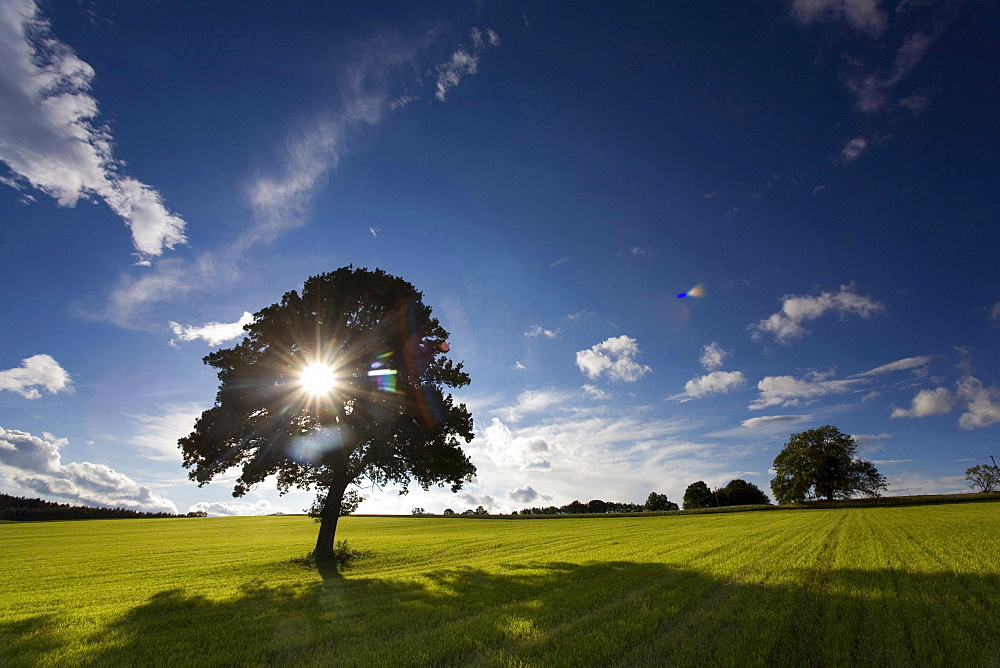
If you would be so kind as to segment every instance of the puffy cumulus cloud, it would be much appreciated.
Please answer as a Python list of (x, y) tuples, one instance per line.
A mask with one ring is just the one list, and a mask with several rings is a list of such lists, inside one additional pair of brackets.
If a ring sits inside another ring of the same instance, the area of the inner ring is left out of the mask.
[(45, 497), (53, 497), (76, 504), (130, 508), (144, 511), (177, 513), (176, 505), (170, 500), (156, 494), (147, 486), (141, 485), (126, 475), (101, 464), (86, 462), (61, 463), (60, 448), (68, 444), (68, 440), (44, 433), (39, 437), (23, 431), (0, 428), (0, 477), (7, 485), (27, 490)]
[(538, 499), (548, 501), (552, 499), (550, 495), (543, 494), (537, 491), (530, 486), (526, 486), (506, 491), (507, 496), (514, 501), (521, 504), (530, 504)]
[(531, 338), (542, 336), (550, 339), (554, 339), (558, 337), (561, 331), (560, 329), (550, 330), (545, 329), (536, 323), (529, 330), (525, 332), (525, 336)]
[(839, 292), (823, 292), (816, 296), (802, 295), (787, 295), (782, 298), (782, 310), (749, 327), (754, 339), (758, 341), (763, 333), (771, 333), (778, 343), (786, 344), (795, 339), (800, 338), (806, 333), (803, 323), (814, 320), (828, 313), (834, 313), (843, 318), (849, 315), (856, 315), (863, 318), (871, 318), (885, 310), (885, 305), (873, 298), (856, 294), (852, 285), (840, 286)]
[(752, 429), (779, 428), (784, 428), (785, 426), (799, 423), (807, 421), (811, 419), (811, 415), (775, 415), (771, 416), (764, 416), (752, 418), (745, 420), (741, 423), (741, 427)]
[(151, 414), (132, 414), (128, 415), (136, 428), (135, 432), (129, 440), (129, 444), (137, 446), (147, 459), (180, 462), (182, 457), (178, 444), (179, 439), (191, 433), (195, 422), (207, 407), (197, 403), (181, 403), (179, 404), (164, 404), (155, 406), (159, 412)]
[(956, 398), (952, 396), (948, 389), (941, 387), (932, 390), (920, 390), (912, 400), (910, 409), (895, 408), (891, 414), (891, 418), (918, 418), (947, 413), (952, 410), (956, 402)]
[(905, 358), (883, 365), (853, 376), (851, 377), (865, 377), (874, 376), (897, 371), (923, 368), (933, 360), (933, 356), (920, 356), (916, 357)]
[(189, 512), (206, 512), (211, 516), (235, 516), (258, 515), (269, 514), (272, 510), (272, 505), (267, 499), (260, 499), (256, 503), (242, 502), (201, 502), (194, 504), (189, 507)]
[(183, 219), (167, 210), (159, 193), (151, 187), (122, 173), (123, 164), (114, 157), (112, 136), (108, 127), (95, 125), (93, 120), (98, 114), (98, 103), (89, 91), (95, 70), (52, 34), (49, 24), (33, 0), (12, 0), (5, 3), (0, 15), (0, 84), (4, 91), (0, 98), (0, 158), (20, 181), (54, 198), (60, 206), (73, 206), (81, 199), (98, 196), (124, 221), (131, 231), (134, 246), (142, 263), (185, 241)]
[(41, 395), (39, 387), (51, 393), (73, 390), (70, 375), (63, 369), (55, 359), (46, 354), (39, 354), (22, 360), (20, 367), (8, 370), (0, 371), (0, 390), (5, 390), (17, 393), (28, 399), (38, 399)]
[(244, 312), (240, 319), (233, 323), (210, 322), (200, 326), (190, 325), (183, 325), (170, 320), (169, 325), (176, 337), (170, 341), (170, 345), (176, 345), (175, 341), (193, 341), (199, 339), (203, 339), (212, 347), (239, 337), (244, 333), (244, 327), (253, 321), (253, 315), (248, 312)]
[(707, 371), (713, 371), (721, 368), (724, 360), (730, 353), (721, 348), (716, 342), (712, 342), (704, 347), (699, 359), (700, 362)]
[(706, 375), (688, 381), (685, 385), (685, 392), (680, 396), (688, 398), (699, 398), (715, 394), (727, 393), (740, 388), (745, 384), (745, 377), (743, 373), (738, 371), (734, 372), (714, 371)]
[(879, 0), (792, 0), (792, 15), (799, 22), (807, 25), (817, 22), (834, 20), (847, 22), (855, 29), (872, 37), (878, 37), (884, 32), (888, 24), (887, 16), (878, 8)]
[(943, 387), (939, 387), (933, 390), (922, 390), (913, 398), (909, 409), (895, 408), (891, 414), (892, 418), (918, 418), (949, 413), (955, 406), (961, 406), (965, 409), (959, 418), (959, 427), (969, 430), (986, 427), (1000, 422), (1000, 388), (984, 386), (977, 378), (967, 375), (960, 379), (956, 384), (956, 389), (954, 393)]
[(546, 458), (550, 451), (549, 446), (545, 439), (539, 436), (531, 436), (515, 437), (507, 426), (498, 418), (493, 418), (491, 425), (484, 430), (485, 451), (496, 464), (517, 466), (521, 471), (544, 471), (552, 468), (551, 462)]
[(607, 400), (613, 397), (611, 394), (591, 384), (585, 384), (581, 387), (587, 395), (596, 400)]
[(496, 48), (500, 42), (499, 35), (493, 30), (488, 28), (484, 32), (475, 27), (470, 30), (472, 49), (458, 48), (452, 53), (449, 59), (436, 67), (437, 74), (435, 98), (442, 102), (446, 100), (447, 92), (458, 85), (464, 76), (477, 74), (479, 58), (486, 45)]
[(597, 378), (605, 374), (612, 381), (634, 382), (653, 370), (648, 366), (639, 364), (635, 359), (639, 354), (639, 348), (635, 339), (622, 334), (622, 336), (610, 338), (585, 350), (576, 353), (576, 364), (585, 375), (590, 378)]
[(805, 402), (809, 402), (824, 396), (845, 393), (856, 390), (868, 380), (864, 379), (824, 380), (819, 376), (807, 379), (798, 379), (791, 376), (767, 376), (758, 383), (759, 396), (747, 407), (752, 410), (760, 410), (774, 406), (795, 406)]

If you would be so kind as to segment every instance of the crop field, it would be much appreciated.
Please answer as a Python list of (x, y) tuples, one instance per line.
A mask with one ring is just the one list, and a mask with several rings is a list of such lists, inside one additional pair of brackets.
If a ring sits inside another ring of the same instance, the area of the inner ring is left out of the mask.
[(338, 576), (323, 577), (313, 568), (291, 561), (311, 549), (317, 526), (305, 517), (205, 518), (19, 523), (0, 524), (0, 665), (247, 665), (295, 663), (309, 665), (918, 665), (985, 666), (1000, 665), (1000, 511), (999, 503), (610, 518), (517, 519), (344, 517), (338, 535), (366, 554)]

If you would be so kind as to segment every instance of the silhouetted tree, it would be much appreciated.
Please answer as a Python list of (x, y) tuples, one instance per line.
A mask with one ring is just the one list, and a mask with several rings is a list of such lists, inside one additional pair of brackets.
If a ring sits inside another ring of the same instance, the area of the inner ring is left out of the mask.
[(443, 512), (443, 515), (447, 516), (451, 516), (456, 514), (455, 511), (450, 508), (446, 508)]
[(598, 499), (594, 499), (587, 503), (587, 512), (592, 513), (606, 513), (608, 510), (608, 503), (602, 500)]
[(727, 485), (715, 491), (720, 506), (754, 505), (765, 504), (770, 504), (770, 500), (765, 493), (754, 484), (741, 479), (735, 479), (730, 481)]
[(775, 459), (773, 466), (777, 476), (771, 482), (772, 491), (778, 503), (798, 502), (810, 498), (834, 499), (851, 497), (859, 493), (871, 497), (876, 497), (887, 488), (885, 479), (872, 463), (856, 458), (857, 444), (851, 436), (844, 434), (835, 427), (827, 425), (819, 428), (793, 434)]
[(202, 485), (233, 466), (242, 468), (233, 493), (237, 498), (273, 474), (282, 493), (292, 488), (316, 488), (321, 522), (314, 555), (318, 561), (333, 561), (335, 531), (348, 485), (365, 479), (379, 485), (399, 484), (404, 493), (412, 479), (425, 488), (448, 483), (455, 492), (475, 474), (475, 468), (459, 445), (474, 438), (472, 419), (464, 404), (456, 405), (442, 388), (468, 385), (469, 375), (445, 357), (448, 334), (422, 302), (422, 294), (407, 282), (382, 271), (346, 268), (307, 279), (301, 293), (287, 292), (280, 302), (257, 312), (241, 344), (206, 355), (204, 361), (218, 370), (220, 385), (214, 406), (201, 414), (192, 433), (179, 441), (190, 478)]
[(659, 494), (655, 492), (651, 492), (645, 503), (645, 511), (662, 511), (677, 510), (678, 508), (677, 504), (670, 501), (665, 494)]
[(704, 481), (697, 481), (689, 485), (685, 491), (683, 499), (683, 505), (684, 509), (693, 509), (715, 507), (717, 504), (716, 496)]
[(489, 512), (481, 505), (475, 509), (474, 514), (477, 515), (489, 515)]
[(979, 487), (981, 492), (990, 492), (1000, 490), (1000, 468), (995, 466), (983, 465), (977, 465), (967, 469), (965, 473), (965, 479), (969, 481), (972, 488)]

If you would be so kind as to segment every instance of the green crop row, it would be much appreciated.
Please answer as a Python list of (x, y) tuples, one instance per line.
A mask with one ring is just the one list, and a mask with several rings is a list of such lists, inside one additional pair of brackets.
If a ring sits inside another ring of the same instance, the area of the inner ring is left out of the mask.
[(5, 572), (0, 584), (0, 665), (254, 665), (274, 663), (313, 665), (996, 665), (1000, 660), (1000, 508), (994, 502), (953, 505), (641, 517), (468, 521), (439, 518), (344, 517), (338, 536), (364, 555), (342, 574), (325, 574), (291, 560), (309, 551), (317, 525), (303, 517), (110, 520), (1, 525)]

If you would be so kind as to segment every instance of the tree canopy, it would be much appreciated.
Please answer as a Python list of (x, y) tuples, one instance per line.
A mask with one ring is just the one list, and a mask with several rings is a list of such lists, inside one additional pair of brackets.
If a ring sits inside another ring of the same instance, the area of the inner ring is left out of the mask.
[(822, 427), (793, 434), (775, 459), (773, 465), (776, 475), (770, 484), (777, 503), (799, 502), (811, 498), (831, 500), (850, 497), (860, 494), (876, 498), (887, 487), (885, 479), (871, 462), (865, 461), (857, 457), (857, 445), (854, 439), (833, 426), (828, 425)]
[(679, 510), (678, 505), (676, 503), (669, 501), (667, 495), (654, 492), (651, 492), (645, 503), (645, 510), (650, 512), (657, 511), (662, 511)]
[(689, 485), (685, 491), (683, 498), (683, 507), (685, 510), (715, 507), (719, 504), (715, 495), (704, 481), (697, 481)]
[(448, 336), (412, 284), (379, 270), (344, 268), (307, 279), (301, 292), (289, 291), (279, 302), (256, 313), (239, 345), (207, 355), (203, 361), (217, 369), (220, 383), (214, 406), (202, 413), (190, 435), (178, 440), (190, 478), (203, 485), (230, 468), (241, 468), (232, 495), (240, 496), (273, 475), (282, 494), (293, 488), (316, 489), (320, 529), (315, 552), (317, 560), (333, 558), (333, 541), (345, 491), (351, 483), (397, 484), (404, 494), (413, 479), (422, 487), (450, 484), (455, 492), (477, 471), (460, 446), (473, 438), (473, 419), (464, 404), (456, 405), (444, 388), (465, 386), (471, 381), (461, 366), (446, 358)]
[(720, 506), (754, 505), (771, 504), (770, 500), (764, 492), (754, 484), (742, 479), (733, 479), (725, 486), (717, 490), (716, 493), (718, 500)]

